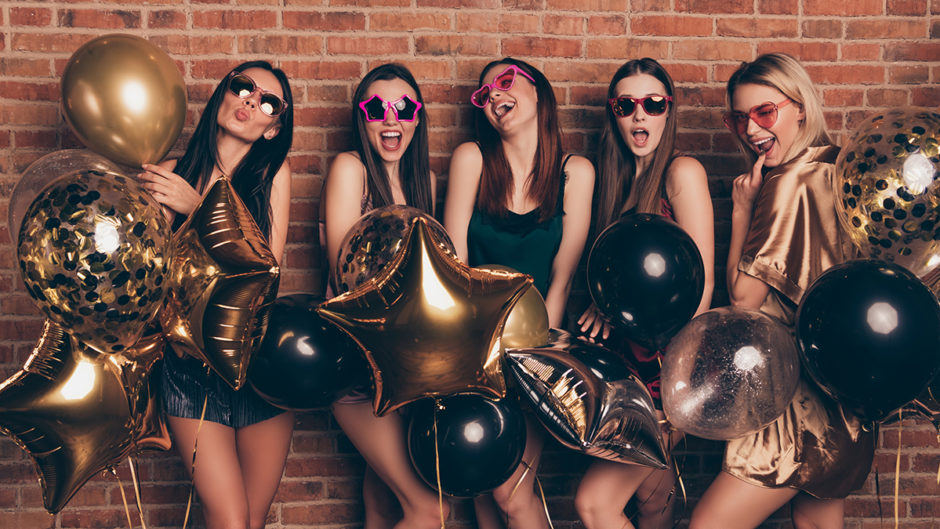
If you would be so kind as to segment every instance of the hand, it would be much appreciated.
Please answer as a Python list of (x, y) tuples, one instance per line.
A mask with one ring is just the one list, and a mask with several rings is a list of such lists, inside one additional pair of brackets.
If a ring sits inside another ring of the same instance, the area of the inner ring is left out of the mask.
[(734, 207), (750, 211), (760, 189), (762, 182), (762, 169), (766, 157), (766, 153), (762, 153), (755, 162), (750, 172), (741, 175), (733, 180), (732, 199)]
[(143, 164), (142, 168), (146, 171), (138, 174), (138, 178), (145, 189), (150, 192), (154, 199), (162, 205), (178, 213), (185, 215), (191, 214), (201, 201), (202, 197), (192, 186), (179, 175), (163, 167), (152, 164)]
[(580, 326), (580, 331), (588, 337), (593, 342), (596, 337), (600, 334), (603, 340), (609, 337), (611, 326), (602, 313), (596, 307), (593, 302), (577, 321)]

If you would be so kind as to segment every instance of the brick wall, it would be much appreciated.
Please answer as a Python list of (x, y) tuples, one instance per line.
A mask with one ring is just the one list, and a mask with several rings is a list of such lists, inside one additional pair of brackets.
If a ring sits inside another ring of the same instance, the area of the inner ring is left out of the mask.
[[(697, 156), (709, 171), (715, 206), (719, 257), (726, 253), (730, 211), (729, 176), (743, 169), (729, 136), (720, 125), (724, 83), (737, 64), (764, 52), (784, 51), (801, 58), (824, 96), (829, 127), (841, 137), (874, 110), (910, 105), (936, 108), (940, 97), (940, 0), (410, 0), (146, 0), (140, 1), (0, 1), (0, 219), (6, 218), (8, 199), (19, 174), (31, 161), (53, 150), (78, 146), (59, 113), (59, 77), (70, 54), (91, 37), (114, 31), (147, 37), (177, 60), (190, 91), (189, 131), (214, 83), (235, 63), (253, 58), (273, 60), (290, 75), (295, 96), (297, 125), (291, 163), (295, 173), (290, 232), (281, 292), (318, 291), (321, 266), (314, 222), (322, 178), (332, 156), (348, 147), (348, 116), (351, 96), (359, 78), (373, 66), (391, 60), (406, 62), (421, 83), (430, 114), (433, 169), (444, 175), (452, 149), (468, 136), (472, 107), (466, 103), (482, 65), (497, 56), (518, 55), (543, 69), (558, 93), (568, 149), (591, 155), (596, 143), (606, 85), (613, 72), (625, 59), (648, 56), (662, 60), (677, 81), (680, 110), (680, 148)], [(362, 463), (325, 410), (300, 416), (280, 493), (269, 517), (270, 527), (355, 527), (362, 520), (357, 488)], [(0, 438), (0, 527), (121, 527), (126, 524), (118, 481), (107, 475), (89, 482), (58, 517), (46, 515), (31, 462), (11, 441)], [(901, 432), (899, 510), (903, 528), (940, 528), (937, 476), (940, 443), (929, 425), (907, 420)], [(18, 278), (9, 231), (0, 226), (0, 378), (21, 367), (39, 333), (41, 321)], [(180, 527), (189, 485), (177, 457), (150, 452), (139, 458), (147, 527)], [(571, 498), (586, 460), (551, 447), (541, 472), (557, 528), (578, 528)], [(691, 502), (719, 469), (719, 444), (692, 440), (680, 453)], [(884, 428), (877, 458), (884, 519), (891, 523), (898, 429)], [(848, 529), (882, 527), (874, 477), (848, 501)], [(467, 503), (459, 504), (447, 527), (469, 527)], [(762, 527), (790, 527), (783, 515)], [(129, 483), (127, 464), (118, 469), (123, 484)]]

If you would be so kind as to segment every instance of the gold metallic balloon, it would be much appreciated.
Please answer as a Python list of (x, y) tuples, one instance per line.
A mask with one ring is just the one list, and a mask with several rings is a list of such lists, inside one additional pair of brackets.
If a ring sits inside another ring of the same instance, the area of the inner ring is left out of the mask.
[(63, 72), (61, 85), (63, 114), (75, 134), (86, 146), (108, 158), (137, 168), (143, 163), (155, 163), (164, 157), (179, 136), (185, 120), (186, 92), (182, 77), (174, 61), (158, 47), (137, 36), (122, 34), (112, 34), (96, 38), (84, 44), (69, 59)]
[(133, 437), (136, 449), (150, 449), (169, 450), (172, 444), (163, 411), (160, 397), (162, 385), (158, 376), (152, 376), (154, 365), (163, 357), (166, 340), (158, 324), (150, 324), (140, 339), (131, 347), (110, 357), (109, 361), (119, 367), (123, 384), (127, 393), (131, 414), (134, 420)]
[(173, 348), (180, 354), (188, 354), (204, 362), (237, 391), (244, 384), (251, 356), (258, 348), (266, 326), (268, 309), (276, 297), (279, 277), (279, 267), (260, 230), (228, 179), (220, 179), (213, 184), (197, 208), (173, 237), (173, 258), (169, 272), (166, 310), (161, 312), (161, 322), (164, 332)]
[[(159, 402), (140, 389), (150, 386), (150, 369), (163, 351), (145, 348), (114, 355), (103, 355), (71, 338), (61, 326), (47, 320), (38, 343), (24, 367), (0, 385), (0, 431), (11, 438), (32, 457), (38, 473), (45, 508), (52, 513), (60, 511), (85, 482), (99, 472), (117, 464), (138, 447), (138, 439), (144, 440), (147, 446), (156, 447), (154, 442), (143, 437), (160, 429)], [(144, 417), (150, 417), (148, 427), (143, 427)], [(132, 390), (127, 381), (134, 381)]]
[(21, 223), (26, 211), (37, 195), (48, 185), (58, 178), (84, 170), (92, 170), (102, 172), (120, 173), (121, 169), (115, 164), (103, 157), (88, 150), (74, 149), (66, 149), (52, 152), (36, 160), (28, 166), (17, 183), (10, 198), (8, 213), (8, 224), (11, 236), (15, 239), (18, 235)]
[(506, 361), (525, 398), (530, 401), (538, 419), (557, 440), (569, 448), (597, 457), (613, 461), (638, 464), (661, 469), (667, 465), (666, 449), (657, 413), (648, 389), (620, 356), (601, 346), (559, 330), (551, 330), (548, 345), (506, 351)]
[[(502, 346), (506, 349), (530, 347), (538, 347), (549, 343), (549, 323), (548, 314), (544, 299), (534, 285), (527, 289), (511, 311), (504, 326), (501, 338)], [(495, 271), (518, 272), (510, 267), (496, 264), (486, 264), (475, 268)]]
[(375, 414), (381, 415), (422, 397), (466, 393), (474, 393), (497, 398), (505, 396), (505, 383), (500, 362), (501, 351), (499, 336), (511, 308), (531, 282), (531, 278), (522, 274), (471, 269), (446, 252), (423, 217), (417, 217), (405, 239), (402, 249), (380, 274), (351, 291), (327, 301), (317, 309), (320, 314), (343, 329), (361, 346), (372, 369), (375, 383)]
[(379, 273), (386, 264), (392, 260), (402, 247), (404, 239), (414, 218), (421, 217), (426, 219), (437, 240), (447, 253), (455, 254), (453, 244), (443, 227), (435, 219), (416, 208), (404, 205), (391, 205), (372, 210), (364, 215), (350, 228), (342, 241), (332, 276), (336, 284), (336, 291), (342, 293), (351, 290)]
[(160, 308), (163, 300), (170, 245), (168, 223), (159, 205), (134, 179), (115, 173), (85, 170), (58, 178), (35, 198), (25, 214), (17, 240), (18, 260), (27, 289), (46, 316), (65, 327), (79, 341), (104, 353), (118, 352), (134, 344)]
[(837, 211), (842, 224), (864, 256), (895, 262), (921, 277), (940, 266), (940, 112), (912, 110), (892, 110), (875, 115), (862, 123), (839, 154), (833, 181)]

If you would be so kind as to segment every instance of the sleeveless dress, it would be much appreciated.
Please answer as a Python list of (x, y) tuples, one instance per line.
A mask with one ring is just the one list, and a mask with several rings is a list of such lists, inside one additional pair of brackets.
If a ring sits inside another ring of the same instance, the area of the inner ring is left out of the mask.
[[(811, 147), (790, 161), (768, 172), (754, 204), (753, 216), (737, 269), (762, 281), (772, 287), (759, 310), (783, 321), (792, 331), (795, 327), (795, 312), (800, 299), (813, 280), (830, 267), (854, 257), (854, 249), (838, 224), (830, 182), (839, 148), (834, 146)], [(727, 443), (723, 465), (724, 471), (751, 484), (767, 487), (792, 487), (823, 499), (843, 498), (864, 483), (871, 466), (877, 432), (864, 430), (858, 419), (846, 412), (812, 383), (804, 373), (796, 394), (787, 409), (779, 418), (764, 429)]]
[(539, 211), (535, 209), (523, 214), (506, 211), (504, 217), (494, 216), (475, 208), (470, 219), (467, 236), (469, 266), (479, 266), (489, 264), (497, 264), (510, 267), (518, 271), (532, 276), (537, 289), (545, 298), (550, 283), (553, 260), (560, 246), (563, 233), (564, 195), (566, 179), (565, 167), (571, 155), (567, 155), (562, 164), (562, 175), (559, 194), (554, 213), (551, 217), (543, 221), (539, 221)]

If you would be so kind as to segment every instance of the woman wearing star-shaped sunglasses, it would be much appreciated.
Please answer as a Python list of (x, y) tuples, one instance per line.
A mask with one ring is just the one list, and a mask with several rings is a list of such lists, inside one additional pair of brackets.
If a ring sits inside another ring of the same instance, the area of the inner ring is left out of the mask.
[[(251, 213), (279, 264), (284, 252), (289, 217), (291, 172), (286, 159), (292, 140), (293, 117), (291, 91), (286, 75), (263, 60), (239, 64), (217, 85), (204, 110), (181, 159), (145, 165), (139, 179), (170, 216), (175, 230), (196, 209), (205, 191), (219, 178), (227, 177)], [(229, 527), (263, 528), (283, 471), (292, 436), (293, 414), (271, 406), (249, 388), (235, 391), (216, 374), (208, 374), (202, 362), (188, 356), (184, 358), (167, 349), (162, 372), (163, 399), (175, 445), (193, 479), (208, 528)], [(192, 466), (198, 431), (197, 472)]]
[[(705, 169), (696, 159), (677, 154), (677, 115), (673, 81), (666, 70), (654, 59), (644, 58), (627, 62), (618, 69), (609, 84), (606, 117), (598, 160), (598, 182), (596, 186), (593, 229), (596, 235), (627, 213), (647, 213), (663, 215), (676, 221), (694, 240), (702, 256), (705, 274), (705, 287), (696, 314), (710, 307), (714, 281), (714, 243), (713, 212)], [(647, 467), (596, 459), (590, 466), (579, 486), (575, 504), (586, 529), (633, 528), (623, 509), (635, 494), (639, 499), (638, 527), (642, 529), (672, 527), (671, 493), (675, 482), (673, 467), (658, 471)], [(624, 337), (610, 334), (611, 327), (592, 303), (578, 320), (581, 332), (619, 351), (633, 363), (649, 389), (662, 419), (662, 404), (659, 397), (660, 355), (659, 351), (648, 351)], [(667, 436), (672, 447), (681, 437), (681, 433), (671, 432)]]
[[(820, 98), (803, 66), (791, 56), (775, 52), (741, 65), (730, 77), (727, 88), (729, 110), (724, 120), (753, 167), (733, 181), (732, 229), (726, 272), (729, 297), (734, 306), (763, 311), (794, 327), (796, 308), (806, 288), (826, 269), (853, 257), (854, 250), (838, 224), (830, 182), (839, 150), (826, 131)], [(777, 510), (790, 502), (793, 524), (798, 529), (842, 529), (844, 497), (864, 483), (873, 459), (875, 432), (865, 431), (854, 417), (807, 380), (803, 379), (789, 407), (779, 418), (764, 429), (727, 443), (723, 469), (695, 507), (690, 529), (752, 529)]]
[[(330, 270), (334, 270), (342, 241), (347, 232), (362, 215), (375, 208), (396, 204), (409, 205), (433, 216), (436, 179), (429, 166), (427, 117), (419, 87), (410, 71), (400, 64), (384, 64), (368, 72), (355, 91), (352, 104), (353, 149), (339, 154), (331, 164), (321, 196), (320, 217), (320, 241), (326, 248)], [(413, 470), (405, 443), (406, 437), (402, 417), (398, 412), (376, 417), (367, 387), (337, 400), (332, 407), (334, 417), (368, 464), (362, 486), (366, 528), (435, 529), (439, 527), (443, 509), (446, 517), (449, 504), (439, 505), (438, 496), (427, 487)]]
[[(474, 114), (476, 141), (462, 144), (455, 151), (451, 160), (444, 219), (459, 258), (471, 265), (500, 264), (533, 276), (535, 286), (544, 297), (551, 327), (561, 327), (572, 280), (588, 234), (594, 175), (593, 165), (586, 158), (564, 154), (554, 92), (543, 74), (525, 62), (507, 58), (488, 64), (482, 71), (477, 89), (471, 95), (471, 102), (477, 109)], [(492, 497), (512, 527), (539, 529), (549, 527), (545, 509), (534, 492), (535, 476), (542, 447), (541, 431), (530, 420), (523, 462), (506, 482), (493, 491)], [(486, 529), (499, 526), (499, 521), (486, 521), (488, 497), (476, 499), (479, 526)]]

